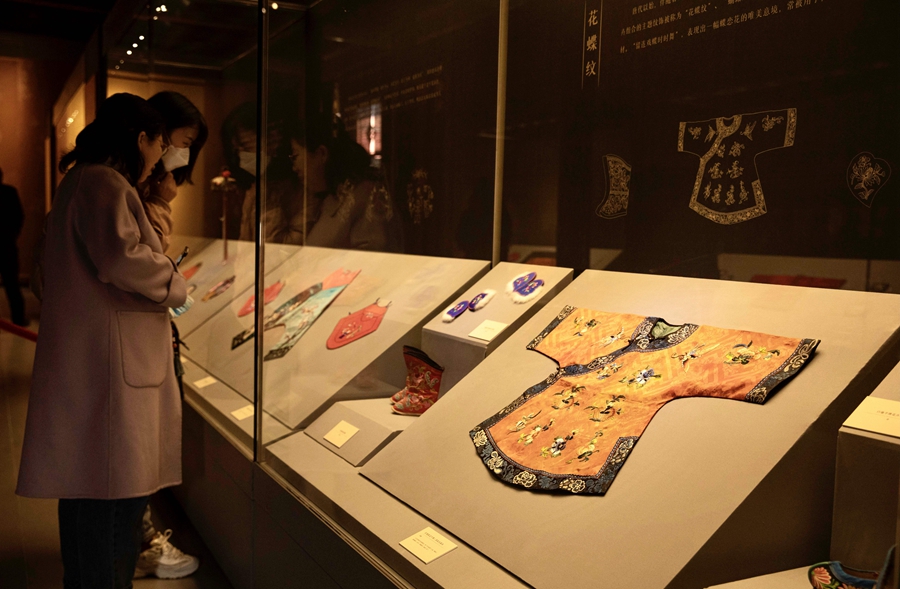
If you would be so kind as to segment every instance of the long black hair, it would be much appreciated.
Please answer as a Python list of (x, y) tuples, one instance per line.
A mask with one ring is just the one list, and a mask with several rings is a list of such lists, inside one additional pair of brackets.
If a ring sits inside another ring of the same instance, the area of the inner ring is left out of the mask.
[(182, 94), (171, 91), (164, 91), (156, 94), (147, 100), (150, 106), (160, 113), (165, 121), (167, 132), (171, 135), (176, 129), (188, 127), (197, 129), (197, 135), (189, 149), (190, 154), (188, 164), (172, 171), (173, 178), (178, 186), (186, 181), (192, 184), (191, 176), (199, 154), (208, 137), (208, 127), (204, 117), (197, 107), (187, 98)]
[(161, 115), (142, 98), (128, 93), (118, 93), (108, 98), (101, 104), (95, 119), (78, 134), (74, 149), (62, 156), (59, 163), (59, 171), (65, 174), (73, 164), (98, 163), (108, 163), (128, 180), (130, 184), (135, 185), (141, 177), (145, 163), (138, 145), (138, 138), (141, 132), (145, 133), (148, 139), (154, 140), (165, 132), (165, 124)]

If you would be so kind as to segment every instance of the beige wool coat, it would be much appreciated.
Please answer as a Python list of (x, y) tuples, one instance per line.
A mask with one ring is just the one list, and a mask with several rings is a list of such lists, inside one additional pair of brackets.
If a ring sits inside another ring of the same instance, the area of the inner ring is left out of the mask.
[(178, 307), (186, 301), (186, 281), (163, 251), (135, 190), (120, 173), (105, 165), (78, 165), (67, 173), (62, 181), (46, 226), (43, 300), (17, 493), (27, 497), (115, 499), (149, 495), (159, 489), (181, 483), (181, 402), (174, 370), (168, 307)]

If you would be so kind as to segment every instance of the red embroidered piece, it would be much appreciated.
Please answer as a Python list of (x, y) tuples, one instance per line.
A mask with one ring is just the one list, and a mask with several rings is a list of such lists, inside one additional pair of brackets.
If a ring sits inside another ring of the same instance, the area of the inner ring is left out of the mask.
[[(284, 282), (278, 281), (265, 289), (264, 298), (264, 305), (267, 305), (274, 301), (284, 286)], [(252, 313), (255, 309), (255, 295), (251, 295), (251, 296), (240, 309), (238, 313), (238, 317), (242, 317)]]
[(377, 330), (387, 310), (387, 306), (380, 306), (376, 302), (339, 320), (326, 344), (328, 349), (336, 349), (359, 339)]

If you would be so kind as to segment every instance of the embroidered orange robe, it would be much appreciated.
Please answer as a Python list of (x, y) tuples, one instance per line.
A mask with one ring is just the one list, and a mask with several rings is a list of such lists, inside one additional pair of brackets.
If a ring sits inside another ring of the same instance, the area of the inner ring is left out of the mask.
[(763, 403), (773, 390), (797, 373), (813, 354), (820, 340), (790, 338), (746, 331), (688, 324), (672, 326), (660, 318), (599, 312), (568, 306), (527, 346), (555, 360), (561, 367), (546, 380), (528, 389), (520, 398), (469, 432), (485, 465), (502, 480), (535, 491), (563, 491), (604, 494), (647, 425), (662, 406), (676, 398), (707, 396)]

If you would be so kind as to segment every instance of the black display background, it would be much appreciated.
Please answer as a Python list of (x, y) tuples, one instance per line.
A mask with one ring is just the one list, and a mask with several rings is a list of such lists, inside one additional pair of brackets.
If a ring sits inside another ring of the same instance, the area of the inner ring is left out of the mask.
[[(715, 270), (714, 254), (724, 252), (807, 256), (894, 259), (899, 258), (897, 230), (900, 212), (897, 201), (898, 179), (892, 177), (876, 195), (870, 209), (856, 200), (847, 186), (846, 169), (855, 155), (866, 150), (894, 165), (898, 162), (897, 55), (898, 6), (892, 2), (823, 0), (787, 10), (787, 0), (696, 1), (682, 0), (635, 15), (631, 12), (644, 1), (602, 3), (602, 27), (598, 79), (583, 76), (586, 20), (592, 9), (601, 10), (601, 2), (514, 2), (510, 22), (509, 110), (512, 141), (517, 128), (530, 121), (552, 120), (550, 127), (517, 135), (537, 147), (558, 145), (558, 153), (544, 152), (548, 161), (558, 158), (559, 188), (557, 194), (533, 195), (533, 199), (555, 201), (558, 207), (557, 238), (559, 264), (586, 268), (589, 247), (625, 248), (615, 268), (711, 276)], [(763, 216), (731, 226), (717, 225), (688, 208), (699, 157), (677, 151), (678, 122), (789, 108), (798, 109), (795, 145), (761, 154), (756, 160), (769, 212)], [(611, 221), (594, 215), (606, 185), (601, 157), (608, 152), (622, 157), (633, 166), (628, 216)], [(713, 30), (712, 21), (776, 6), (778, 13)], [(681, 12), (681, 20), (622, 37), (621, 29), (643, 21)], [(675, 33), (674, 40), (637, 50), (634, 41)], [(507, 178), (523, 172), (514, 155), (506, 161)], [(687, 29), (704, 25), (707, 32), (688, 36)], [(707, 4), (705, 12), (689, 17), (690, 10)]]

